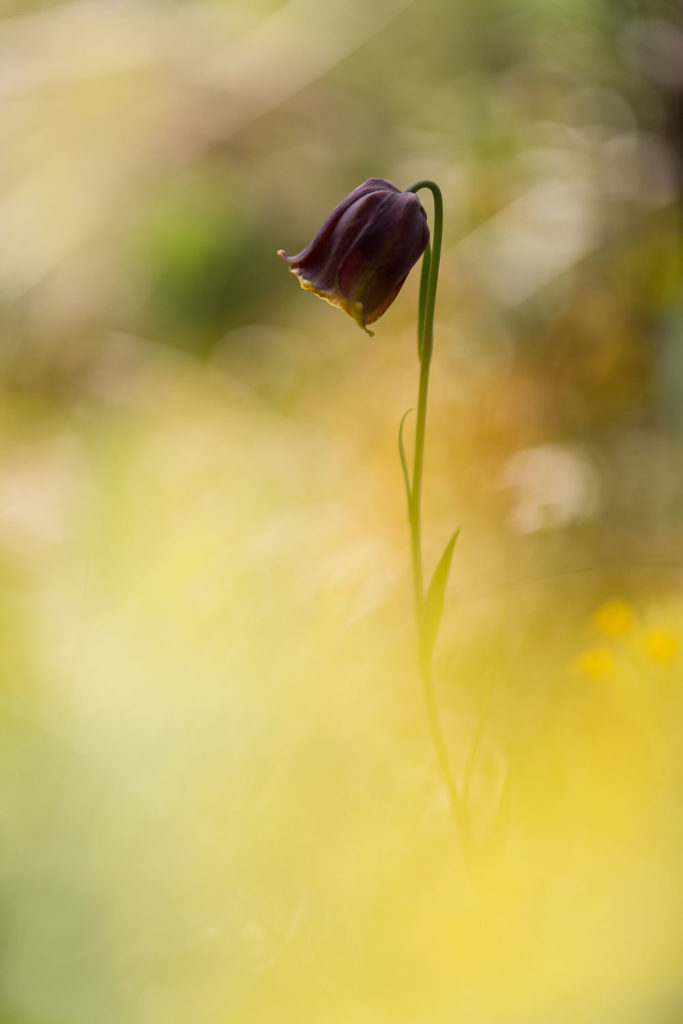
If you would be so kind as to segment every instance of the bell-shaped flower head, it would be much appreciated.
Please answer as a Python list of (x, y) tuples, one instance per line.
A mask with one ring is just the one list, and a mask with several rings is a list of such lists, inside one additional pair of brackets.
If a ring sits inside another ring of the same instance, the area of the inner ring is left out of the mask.
[(365, 330), (384, 313), (395, 299), (409, 272), (425, 250), (429, 240), (429, 230), (425, 211), (415, 193), (402, 191), (385, 179), (370, 178), (344, 198), (334, 209), (309, 245), (297, 255), (287, 256), (282, 249), (278, 253), (289, 263), (301, 286), (346, 311)]

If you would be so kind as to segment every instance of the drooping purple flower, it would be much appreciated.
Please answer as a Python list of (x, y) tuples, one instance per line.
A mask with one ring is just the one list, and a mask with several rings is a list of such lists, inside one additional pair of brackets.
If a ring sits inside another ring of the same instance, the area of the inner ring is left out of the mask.
[(429, 230), (425, 211), (415, 193), (402, 191), (385, 179), (370, 178), (344, 198), (333, 210), (309, 245), (295, 256), (287, 256), (283, 249), (278, 252), (290, 265), (290, 269), (298, 278), (301, 286), (346, 311), (365, 330), (384, 313), (397, 296), (409, 272), (425, 250), (429, 240)]

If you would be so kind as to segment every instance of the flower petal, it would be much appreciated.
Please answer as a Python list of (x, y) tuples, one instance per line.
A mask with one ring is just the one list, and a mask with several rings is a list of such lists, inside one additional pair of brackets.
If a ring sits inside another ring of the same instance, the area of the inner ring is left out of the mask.
[(415, 193), (403, 192), (386, 179), (370, 178), (342, 200), (328, 217), (310, 244), (297, 255), (289, 257), (281, 249), (279, 255), (286, 259), (301, 286), (343, 309), (368, 333), (367, 325), (380, 317), (395, 299), (409, 272), (426, 247), (429, 237), (426, 214)]

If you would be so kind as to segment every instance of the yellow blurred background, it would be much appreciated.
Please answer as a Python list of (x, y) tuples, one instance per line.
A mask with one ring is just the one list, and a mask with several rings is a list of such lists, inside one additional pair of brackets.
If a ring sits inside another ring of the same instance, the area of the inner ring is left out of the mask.
[[(3, 1), (0, 26), (0, 422), (1, 1024), (677, 1024), (683, 1018), (683, 594), (683, 301), (680, 222), (683, 191), (683, 12), (678, 0), (170, 0)], [(300, 290), (275, 251), (303, 249), (335, 203), (369, 175), (407, 186), (425, 176), (441, 184), (446, 214), (425, 464), (425, 553), (431, 568), (454, 526), (461, 527), (435, 660), (436, 688), (451, 764), (471, 813), (475, 853), (465, 864), (429, 738), (415, 662), (406, 510), (396, 442), (399, 418), (416, 401), (416, 271), (369, 340), (345, 315)]]

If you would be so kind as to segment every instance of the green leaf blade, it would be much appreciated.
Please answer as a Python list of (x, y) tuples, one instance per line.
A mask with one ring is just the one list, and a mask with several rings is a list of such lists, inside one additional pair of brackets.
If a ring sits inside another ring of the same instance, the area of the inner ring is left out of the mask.
[(435, 569), (424, 600), (420, 633), (421, 639), (421, 657), (426, 665), (431, 659), (443, 613), (445, 592), (451, 565), (455, 544), (460, 533), (459, 527), (450, 538)]

